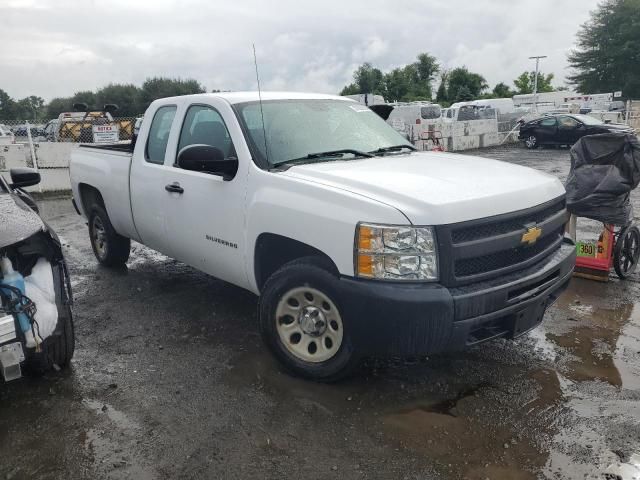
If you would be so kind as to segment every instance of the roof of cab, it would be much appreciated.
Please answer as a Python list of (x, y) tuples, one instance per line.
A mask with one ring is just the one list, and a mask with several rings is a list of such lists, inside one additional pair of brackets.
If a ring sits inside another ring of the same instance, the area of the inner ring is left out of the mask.
[[(278, 92), (264, 91), (260, 93), (262, 101), (275, 100), (315, 99), (320, 100), (340, 100), (350, 102), (354, 102), (354, 100), (344, 97), (335, 95), (297, 92)], [(202, 99), (209, 97), (226, 99), (231, 104), (256, 101), (261, 100), (257, 91), (247, 91), (245, 92), (227, 92), (211, 93), (188, 95), (177, 97), (166, 98), (161, 100), (169, 100), (190, 98), (195, 100), (199, 98)]]

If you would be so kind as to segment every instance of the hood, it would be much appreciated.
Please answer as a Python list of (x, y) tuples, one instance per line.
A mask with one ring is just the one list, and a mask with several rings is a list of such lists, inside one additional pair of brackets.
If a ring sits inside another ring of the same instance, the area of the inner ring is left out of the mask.
[(14, 195), (0, 192), (0, 225), (2, 226), (0, 230), (0, 248), (11, 245), (23, 240), (40, 231), (45, 230), (45, 226), (41, 218), (20, 199)]
[[(346, 190), (388, 204), (400, 210), (414, 225), (435, 225), (452, 223), (487, 217), (533, 207), (563, 195), (566, 190), (556, 177), (528, 168), (500, 161), (465, 155), (436, 152), (416, 152), (408, 154), (292, 166), (282, 174), (289, 176)], [(361, 219), (365, 221), (375, 221), (375, 219)]]

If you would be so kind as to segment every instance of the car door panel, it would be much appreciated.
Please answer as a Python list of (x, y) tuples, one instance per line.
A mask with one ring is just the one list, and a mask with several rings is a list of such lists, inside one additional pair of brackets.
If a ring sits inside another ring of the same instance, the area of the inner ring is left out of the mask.
[(536, 130), (536, 135), (538, 139), (538, 144), (551, 144), (556, 142), (557, 130), (557, 120), (553, 117), (549, 117), (541, 120), (538, 124)]
[(153, 113), (146, 144), (141, 148), (136, 148), (132, 162), (130, 177), (130, 185), (131, 205), (136, 231), (144, 244), (167, 255), (172, 255), (171, 245), (167, 233), (166, 213), (163, 205), (167, 192), (163, 189), (167, 182), (167, 168), (166, 164), (169, 139), (176, 116), (177, 105), (166, 105), (160, 107)]
[(179, 185), (183, 192), (166, 192), (164, 204), (167, 215), (168, 236), (171, 244), (172, 255), (177, 259), (216, 277), (241, 286), (246, 285), (247, 281), (243, 267), (243, 239), (244, 209), (247, 175), (247, 161), (240, 161), (240, 168), (232, 179), (225, 181), (221, 176), (203, 172), (185, 170), (177, 166), (177, 153), (188, 145), (205, 144), (221, 149), (227, 158), (236, 155), (234, 145), (242, 138), (233, 139), (226, 125), (230, 122), (237, 122), (230, 107), (217, 99), (212, 99), (210, 105), (194, 104), (185, 107), (180, 134), (173, 146), (173, 161), (167, 176), (167, 185)]
[(572, 145), (584, 134), (584, 125), (571, 116), (563, 115), (558, 117), (558, 128), (557, 143), (564, 145)]

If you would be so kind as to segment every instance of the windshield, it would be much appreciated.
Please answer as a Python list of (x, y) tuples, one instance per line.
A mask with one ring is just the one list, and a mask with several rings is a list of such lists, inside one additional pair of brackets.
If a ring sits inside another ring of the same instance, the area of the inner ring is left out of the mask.
[[(398, 145), (405, 145), (412, 147), (410, 143), (370, 109), (358, 103), (338, 100), (308, 100), (269, 100), (262, 103), (263, 111), (261, 115), (260, 102), (249, 102), (235, 105), (239, 118), (247, 134), (250, 147), (261, 163), (273, 166), (320, 152), (347, 150), (366, 152), (371, 152)], [(265, 154), (265, 142), (268, 149), (268, 155)], [(264, 118), (264, 130), (262, 123), (262, 114)]]
[(581, 115), (577, 114), (579, 115), (574, 115), (575, 119), (576, 119), (583, 123), (587, 125), (600, 125), (604, 124), (604, 122), (600, 120), (590, 116), (586, 115)]

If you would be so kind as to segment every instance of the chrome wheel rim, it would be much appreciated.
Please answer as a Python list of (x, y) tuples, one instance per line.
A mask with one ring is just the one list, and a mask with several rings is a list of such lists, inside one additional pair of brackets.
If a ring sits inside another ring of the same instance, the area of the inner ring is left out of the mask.
[(98, 216), (94, 216), (92, 223), (92, 238), (93, 244), (97, 253), (100, 258), (104, 258), (107, 252), (108, 247), (106, 235), (106, 231), (102, 221)]
[(537, 144), (537, 138), (534, 136), (530, 136), (526, 139), (526, 143), (525, 141), (527, 147), (532, 148)]
[(297, 358), (306, 362), (317, 363), (327, 361), (337, 354), (342, 343), (343, 337), (343, 324), (340, 313), (335, 304), (328, 296), (316, 289), (308, 287), (297, 287), (286, 292), (281, 298), (277, 305), (275, 318), (277, 331), (280, 339), (286, 350)]

